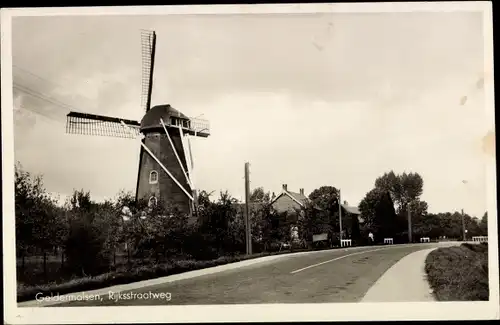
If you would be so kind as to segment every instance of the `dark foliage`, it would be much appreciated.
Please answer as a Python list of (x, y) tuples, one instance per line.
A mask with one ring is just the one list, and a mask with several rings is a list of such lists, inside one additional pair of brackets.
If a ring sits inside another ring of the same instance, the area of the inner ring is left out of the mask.
[(487, 244), (462, 244), (461, 246), (455, 247), (440, 248), (431, 252), (427, 257), (425, 265), (428, 280), (434, 292), (435, 297), (440, 301), (489, 301), (488, 255), (488, 248)]

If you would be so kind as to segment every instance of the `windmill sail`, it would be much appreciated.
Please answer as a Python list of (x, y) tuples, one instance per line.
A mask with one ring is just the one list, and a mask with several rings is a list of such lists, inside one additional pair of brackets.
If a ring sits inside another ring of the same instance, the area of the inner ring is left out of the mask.
[[(66, 127), (66, 133), (73, 134), (104, 136), (124, 138), (132, 138), (138, 136), (140, 123), (136, 121), (106, 116), (75, 112), (71, 112), (67, 114)], [(132, 132), (125, 131), (120, 123), (122, 122), (131, 127)]]
[(141, 42), (142, 64), (142, 84), (141, 103), (141, 107), (147, 112), (151, 107), (151, 98), (153, 82), (154, 61), (155, 57), (156, 35), (154, 31), (141, 30)]

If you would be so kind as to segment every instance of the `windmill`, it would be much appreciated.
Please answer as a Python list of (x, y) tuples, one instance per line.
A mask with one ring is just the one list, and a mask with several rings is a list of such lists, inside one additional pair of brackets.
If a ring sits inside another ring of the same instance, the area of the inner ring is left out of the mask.
[(209, 122), (203, 119), (188, 117), (168, 104), (164, 104), (151, 107), (151, 97), (153, 81), (156, 41), (156, 33), (152, 31), (141, 31), (142, 59), (142, 96), (141, 105), (145, 113), (141, 121), (128, 120), (123, 118), (89, 114), (71, 111), (67, 116), (66, 127), (66, 132), (72, 134), (119, 137), (123, 138), (140, 139), (140, 154), (136, 190), (136, 199), (148, 199), (150, 204), (157, 204), (159, 197), (167, 205), (178, 208), (182, 212), (192, 216), (195, 210), (197, 194), (193, 172), (194, 168), (190, 137), (196, 136), (205, 138), (209, 136)]

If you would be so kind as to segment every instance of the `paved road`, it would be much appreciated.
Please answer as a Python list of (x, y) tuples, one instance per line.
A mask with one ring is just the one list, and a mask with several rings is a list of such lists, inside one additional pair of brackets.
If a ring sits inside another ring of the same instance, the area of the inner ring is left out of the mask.
[[(121, 292), (126, 294), (154, 293), (159, 294), (164, 293), (164, 297), (155, 299), (127, 299), (115, 300), (107, 295), (101, 295), (101, 299), (96, 301), (74, 301), (63, 303), (56, 306), (105, 306), (150, 305), (238, 304), (249, 303), (302, 303), (359, 302), (369, 289), (388, 269), (405, 256), (416, 251), (433, 247), (432, 243), (424, 245), (371, 247), (345, 250), (341, 249), (293, 255), (240, 268), (178, 281)], [(170, 295), (171, 299), (164, 299)]]

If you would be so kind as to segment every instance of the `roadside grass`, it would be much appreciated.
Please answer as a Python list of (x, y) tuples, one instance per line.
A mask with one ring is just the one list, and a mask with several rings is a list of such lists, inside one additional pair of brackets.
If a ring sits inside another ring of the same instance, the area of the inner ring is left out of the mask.
[(439, 248), (431, 252), (427, 257), (425, 263), (425, 269), (429, 283), (434, 292), (435, 297), (439, 301), (489, 301), (488, 257), (488, 243), (476, 244), (472, 244), (464, 243), (459, 246), (442, 248)]
[[(138, 266), (132, 268), (122, 267), (117, 270), (95, 276), (91, 276), (76, 278), (60, 283), (55, 282), (39, 285), (27, 285), (20, 283), (17, 287), (17, 301), (20, 302), (35, 300), (35, 295), (40, 294), (41, 296), (62, 295), (70, 293), (99, 289), (111, 286), (125, 284), (167, 276), (227, 264), (267, 256), (293, 253), (289, 250), (286, 251), (257, 253), (249, 256), (245, 255), (226, 256), (211, 260), (173, 260), (165, 263), (157, 264), (150, 264)], [(297, 252), (306, 251), (306, 249), (294, 249), (293, 252)]]

